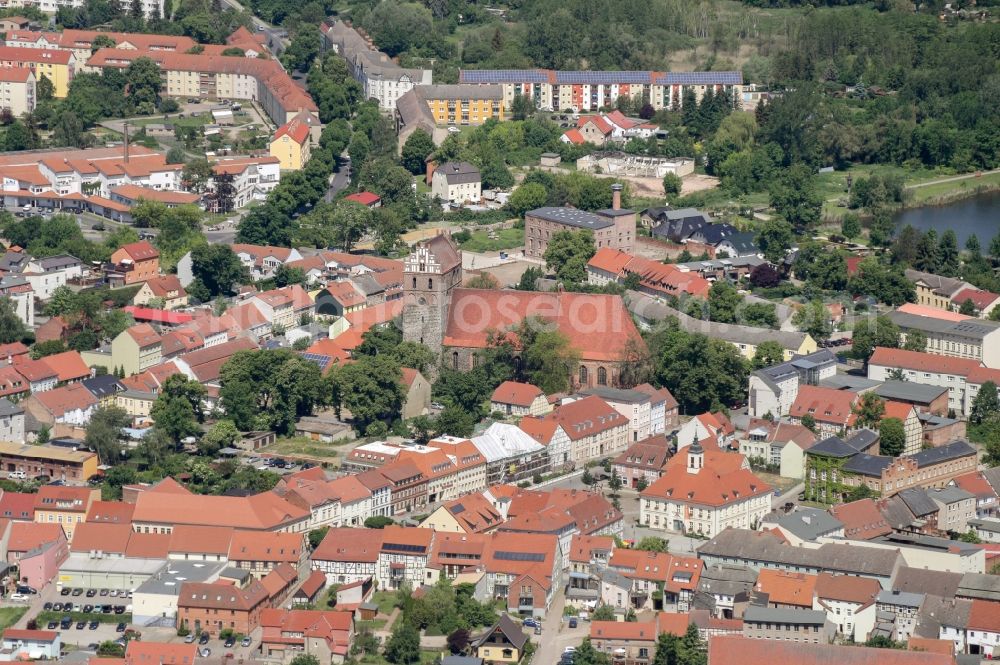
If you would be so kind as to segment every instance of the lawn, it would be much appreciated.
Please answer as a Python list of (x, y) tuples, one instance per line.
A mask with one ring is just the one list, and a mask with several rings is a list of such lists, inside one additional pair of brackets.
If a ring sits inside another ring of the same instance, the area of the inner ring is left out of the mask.
[(376, 619), (372, 620), (362, 620), (356, 622), (356, 628), (359, 630), (365, 626), (375, 632), (382, 630), (387, 625), (387, 620), (383, 619)]
[(332, 447), (348, 443), (349, 439), (333, 443), (314, 441), (305, 437), (278, 438), (275, 443), (261, 449), (261, 452), (283, 455), (293, 455), (309, 457), (332, 461), (339, 455)]
[(467, 251), (478, 252), (498, 251), (523, 247), (524, 243), (524, 230), (519, 228), (511, 228), (494, 231), (495, 238), (490, 238), (488, 230), (480, 230), (473, 232), (469, 240), (461, 243), (460, 248)]
[[(442, 654), (442, 650), (421, 650), (419, 665), (430, 665), (439, 659)], [(369, 654), (359, 660), (364, 665), (390, 665), (381, 654)]]
[(154, 117), (131, 119), (129, 121), (129, 126), (143, 126), (151, 124), (165, 124), (183, 126), (203, 126), (212, 122), (211, 112), (203, 111), (197, 117), (190, 115), (185, 115), (181, 117), (178, 115), (172, 115), (168, 118), (160, 117)]
[(910, 194), (909, 204), (914, 205), (931, 202), (938, 200), (968, 193), (973, 193), (978, 189), (983, 187), (994, 188), (1000, 187), (1000, 173), (990, 173), (977, 177), (972, 174), (963, 179), (924, 186), (909, 186), (908, 190)]
[(29, 608), (26, 606), (22, 607), (6, 607), (0, 608), (0, 630), (10, 627), (17, 623), (27, 612)]
[(379, 613), (387, 615), (391, 613), (395, 606), (396, 595), (394, 592), (380, 591), (373, 595), (372, 601), (378, 605)]

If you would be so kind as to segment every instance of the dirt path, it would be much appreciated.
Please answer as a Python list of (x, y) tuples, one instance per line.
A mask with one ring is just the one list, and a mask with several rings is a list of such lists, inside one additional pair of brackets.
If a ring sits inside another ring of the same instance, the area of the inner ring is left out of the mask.
[(967, 179), (972, 179), (995, 174), (1000, 173), (1000, 169), (985, 171), (980, 171), (973, 173), (947, 177), (909, 185), (905, 185), (905, 189), (915, 189), (940, 184), (959, 181)]

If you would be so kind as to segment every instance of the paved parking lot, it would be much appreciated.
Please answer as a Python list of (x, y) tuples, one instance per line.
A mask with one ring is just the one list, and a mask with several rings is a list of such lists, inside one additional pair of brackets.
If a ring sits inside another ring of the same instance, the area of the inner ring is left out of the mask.
[[(5, 602), (3, 606), (21, 606), (28, 605), (29, 610), (15, 626), (22, 629), (43, 610), (45, 603), (66, 602), (83, 605), (90, 604), (130, 605), (133, 599), (98, 595), (88, 598), (84, 593), (79, 596), (61, 596), (59, 587), (52, 584), (45, 588), (28, 603), (19, 603)], [(87, 626), (82, 629), (76, 629), (76, 622), (68, 629), (55, 628), (60, 633), (64, 644), (85, 650), (105, 641), (115, 641), (123, 635), (116, 630), (119, 620), (109, 623), (100, 623), (96, 629), (92, 630)], [(251, 636), (252, 642), (250, 647), (242, 647), (238, 641), (232, 648), (225, 648), (223, 639), (211, 639), (204, 645), (199, 645), (199, 649), (210, 648), (212, 657), (220, 657), (232, 652), (235, 658), (248, 659), (254, 656), (259, 646), (259, 630)], [(139, 631), (143, 641), (179, 643), (184, 642), (185, 638), (177, 636), (175, 628), (169, 627), (158, 627), (139, 626), (129, 623), (126, 627)], [(47, 622), (39, 625), (40, 629), (47, 629)]]

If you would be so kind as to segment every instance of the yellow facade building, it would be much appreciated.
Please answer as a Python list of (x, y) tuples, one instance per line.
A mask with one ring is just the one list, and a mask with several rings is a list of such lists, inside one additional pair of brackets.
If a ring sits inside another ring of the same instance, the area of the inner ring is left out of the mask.
[(43, 76), (53, 84), (53, 95), (57, 98), (65, 98), (68, 94), (69, 86), (75, 71), (76, 61), (72, 51), (0, 46), (0, 67), (17, 68), (28, 68), (34, 76), (36, 86), (40, 84)]

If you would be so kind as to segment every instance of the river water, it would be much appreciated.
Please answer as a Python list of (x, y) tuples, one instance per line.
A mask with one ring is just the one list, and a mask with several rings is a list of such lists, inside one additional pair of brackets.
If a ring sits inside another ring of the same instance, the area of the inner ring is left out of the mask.
[(993, 192), (955, 201), (946, 205), (906, 209), (896, 215), (897, 231), (908, 224), (922, 231), (934, 229), (939, 237), (947, 229), (953, 229), (957, 235), (959, 248), (964, 249), (967, 238), (974, 233), (978, 237), (984, 252), (988, 249), (990, 241), (1000, 230), (1000, 192)]

